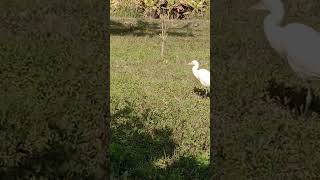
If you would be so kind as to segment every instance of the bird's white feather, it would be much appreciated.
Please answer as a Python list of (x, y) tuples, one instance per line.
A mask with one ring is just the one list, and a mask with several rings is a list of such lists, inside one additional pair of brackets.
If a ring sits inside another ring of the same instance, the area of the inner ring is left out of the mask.
[(189, 64), (192, 65), (193, 65), (192, 70), (192, 71), (194, 75), (200, 82), (203, 86), (207, 88), (210, 87), (210, 72), (208, 70), (204, 69), (199, 69), (199, 62), (195, 60), (194, 60)]
[(253, 5), (253, 9), (265, 9), (271, 12), (264, 20), (264, 30), (268, 40), (270, 44), (279, 54), (287, 59), (288, 63), (293, 70), (302, 78), (308, 82), (308, 93), (306, 99), (305, 112), (307, 112), (310, 106), (311, 102), (311, 91), (310, 80), (320, 80), (320, 33), (316, 31), (312, 28), (305, 25), (298, 23), (294, 23), (286, 25), (288, 26), (281, 27), (281, 23), (283, 19), (284, 13), (284, 9), (281, 0), (263, 0), (258, 4), (254, 6)]
[(198, 77), (200, 78), (198, 78), (202, 85), (206, 87), (210, 87), (210, 72), (208, 70), (204, 69), (200, 69), (198, 72)]
[(289, 24), (283, 27), (280, 26), (282, 20), (284, 15), (284, 11), (282, 3), (280, 0), (261, 0), (264, 7), (271, 12), (264, 20), (264, 30), (267, 38), (270, 44), (281, 56), (286, 58), (291, 68), (301, 77), (306, 80), (313, 79), (320, 79), (320, 37), (319, 33), (312, 28), (300, 23), (295, 23)]

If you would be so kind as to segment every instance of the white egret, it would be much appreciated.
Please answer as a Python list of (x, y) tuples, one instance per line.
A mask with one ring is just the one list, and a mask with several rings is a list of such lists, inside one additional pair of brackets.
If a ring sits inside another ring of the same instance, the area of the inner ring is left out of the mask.
[(206, 92), (206, 96), (208, 93), (208, 89), (210, 89), (210, 72), (208, 70), (204, 69), (199, 69), (199, 62), (196, 60), (194, 60), (187, 65), (193, 65), (192, 70), (192, 71), (194, 75), (200, 82), (205, 88)]
[(306, 97), (305, 114), (308, 110), (312, 100), (311, 93), (311, 81), (316, 80), (320, 80), (320, 34), (312, 28), (302, 24), (296, 23), (292, 23), (285, 26), (281, 26), (284, 14), (284, 8), (281, 0), (263, 0), (257, 4), (250, 8), (252, 9), (261, 10), (267, 10), (271, 13), (265, 17), (264, 22), (264, 31), (269, 42), (272, 47), (283, 57), (287, 59), (288, 63), (294, 72), (305, 81), (307, 82), (308, 88), (308, 92)]

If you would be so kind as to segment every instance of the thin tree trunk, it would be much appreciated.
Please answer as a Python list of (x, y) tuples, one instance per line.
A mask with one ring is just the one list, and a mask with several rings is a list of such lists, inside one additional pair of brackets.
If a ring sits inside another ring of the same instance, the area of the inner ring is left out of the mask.
[(162, 39), (161, 48), (161, 56), (162, 60), (164, 56), (164, 49), (165, 43), (164, 39)]
[(164, 15), (161, 15), (161, 22), (162, 20), (161, 25), (161, 31), (162, 29), (161, 36), (162, 41), (161, 44), (161, 57), (163, 60), (164, 54), (165, 39), (165, 26), (164, 17), (165, 19)]

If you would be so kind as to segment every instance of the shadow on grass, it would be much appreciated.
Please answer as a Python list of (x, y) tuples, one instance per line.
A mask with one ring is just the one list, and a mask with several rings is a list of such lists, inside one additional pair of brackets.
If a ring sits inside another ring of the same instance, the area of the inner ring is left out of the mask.
[(6, 180), (15, 179), (34, 179), (32, 178), (41, 179), (66, 179), (90, 179), (94, 178), (94, 172), (91, 172), (88, 176), (88, 172), (83, 169), (87, 166), (87, 162), (82, 162), (79, 154), (75, 146), (70, 145), (66, 145), (58, 142), (48, 143), (48, 147), (41, 152), (37, 152), (31, 153), (19, 147), (16, 148), (17, 154), (21, 153), (25, 154), (25, 158), (20, 162), (18, 162), (15, 166), (0, 170), (0, 179), (8, 179)]
[[(136, 23), (129, 22), (127, 23), (123, 23), (112, 20), (110, 22), (110, 33), (113, 35), (122, 35), (147, 36), (151, 37), (155, 36), (159, 36), (161, 32), (161, 28), (159, 24), (158, 23), (143, 21), (145, 20), (138, 19)], [(169, 36), (179, 36), (181, 37), (194, 36), (190, 27), (192, 23), (189, 23), (179, 28), (169, 28), (168, 33)]]
[(197, 161), (195, 157), (182, 157), (176, 161), (165, 169), (158, 170), (156, 171), (157, 175), (157, 179), (165, 179), (163, 180), (170, 179), (181, 179), (186, 180), (201, 179), (205, 180), (210, 179), (209, 176), (209, 165), (201, 164)]
[[(304, 108), (306, 100), (307, 92), (307, 88), (289, 87), (287, 86), (283, 83), (279, 83), (272, 79), (273, 80), (269, 80), (269, 84), (266, 90), (271, 98), (274, 99), (280, 104), (285, 107), (287, 107), (292, 111), (300, 115), (303, 113)], [(318, 96), (314, 96), (314, 93), (312, 96), (312, 101), (310, 107), (310, 111), (312, 111), (320, 114), (320, 99)]]
[(210, 92), (208, 92), (207, 96), (206, 93), (205, 89), (201, 89), (201, 88), (194, 87), (193, 92), (194, 90), (194, 93), (203, 98), (210, 97)]
[(130, 106), (128, 105), (119, 110), (112, 115), (112, 124), (111, 157), (112, 177), (116, 179), (126, 179), (124, 178), (134, 179), (194, 179), (194, 177), (203, 177), (207, 172), (207, 166), (199, 164), (195, 158), (191, 157), (182, 157), (170, 164), (165, 160), (173, 157), (177, 145), (172, 138), (172, 130), (167, 128), (159, 129), (148, 127), (144, 124), (151, 124), (156, 123), (160, 119), (149, 110), (147, 110), (141, 114), (139, 114)]

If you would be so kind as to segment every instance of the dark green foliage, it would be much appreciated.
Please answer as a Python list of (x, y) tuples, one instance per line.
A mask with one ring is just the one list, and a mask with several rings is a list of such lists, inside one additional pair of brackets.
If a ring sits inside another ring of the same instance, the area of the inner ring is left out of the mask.
[(210, 1), (206, 0), (186, 0), (182, 1), (178, 0), (110, 0), (111, 5), (111, 9), (110, 9), (112, 16), (125, 17), (137, 18), (138, 17), (148, 17), (158, 19), (160, 18), (160, 14), (164, 14), (165, 13), (169, 14), (171, 19), (186, 19), (192, 17), (202, 17), (204, 16), (209, 17)]

